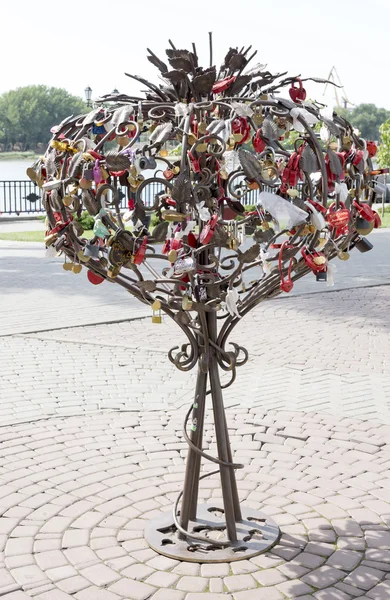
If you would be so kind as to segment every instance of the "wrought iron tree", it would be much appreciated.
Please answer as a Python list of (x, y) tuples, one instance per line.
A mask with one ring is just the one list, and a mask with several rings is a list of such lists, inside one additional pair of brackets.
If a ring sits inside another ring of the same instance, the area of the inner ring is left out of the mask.
[[(168, 352), (170, 361), (183, 372), (198, 367), (194, 401), (185, 419), (184, 435), (189, 447), (184, 487), (172, 511), (148, 525), (145, 536), (151, 546), (162, 554), (192, 561), (232, 561), (261, 553), (278, 541), (279, 529), (268, 516), (240, 505), (234, 471), (242, 466), (233, 462), (221, 389), (234, 383), (237, 368), (249, 357), (242, 345), (228, 345), (229, 336), (241, 318), (263, 300), (292, 290), (295, 281), (310, 272), (319, 280), (332, 280), (332, 258), (347, 259), (353, 246), (365, 253), (372, 245), (362, 236), (381, 224), (371, 207), (374, 197), (372, 157), (377, 148), (359, 137), (347, 120), (323, 110), (323, 105), (307, 100), (302, 78), (270, 73), (263, 65), (248, 66), (256, 54), (247, 49), (230, 48), (218, 70), (213, 64), (210, 34), (210, 67), (200, 67), (195, 44), (190, 51), (176, 49), (172, 42), (166, 52), (170, 67), (149, 50), (148, 60), (158, 68), (165, 83), (160, 86), (130, 74), (148, 89), (142, 98), (113, 93), (101, 98), (90, 114), (68, 118), (53, 129), (53, 138), (45, 155), (27, 173), (42, 187), (48, 225), (46, 244), (49, 250), (66, 256), (64, 267), (78, 272), (85, 266), (90, 283), (116, 282), (153, 310), (153, 321), (161, 322), (161, 311), (178, 324), (189, 342)], [(200, 475), (202, 458), (215, 462), (221, 480), (222, 504), (197, 506), (199, 481), (210, 474)], [(201, 450), (206, 400), (209, 393), (212, 401), (218, 457), (210, 456)], [(84, 208), (95, 218), (94, 237), (88, 242), (75, 218)], [(257, 210), (247, 210), (242, 200), (250, 190), (258, 190)], [(129, 211), (121, 215), (119, 199), (121, 185), (128, 189)], [(166, 146), (171, 139), (181, 143), (180, 159), (169, 156)], [(159, 222), (151, 233), (145, 231), (146, 216), (154, 212)], [(151, 204), (145, 203), (145, 192), (151, 185), (160, 187)], [(231, 374), (228, 384), (221, 386), (220, 369)], [(289, 98), (279, 97), (279, 91), (289, 85)], [(136, 224), (132, 230), (125, 228), (128, 218)], [(142, 173), (147, 170), (154, 175), (145, 179)]]

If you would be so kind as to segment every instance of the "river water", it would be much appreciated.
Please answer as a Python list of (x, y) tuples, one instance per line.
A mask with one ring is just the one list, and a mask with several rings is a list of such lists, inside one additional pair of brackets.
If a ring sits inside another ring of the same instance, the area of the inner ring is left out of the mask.
[[(32, 193), (40, 196), (40, 191), (28, 178), (25, 170), (33, 164), (33, 159), (12, 159), (10, 160), (0, 160), (0, 216), (13, 215), (19, 211), (23, 214), (33, 214), (41, 209), (41, 205), (39, 199), (35, 202), (31, 202), (25, 198)], [(153, 177), (154, 171), (146, 170), (141, 173), (146, 178)], [(152, 194), (156, 193), (157, 187), (162, 189), (160, 185), (156, 184), (151, 191)], [(166, 168), (163, 162), (157, 162), (158, 168)], [(25, 184), (5, 183), (6, 182), (21, 182), (26, 182)], [(157, 176), (162, 177), (161, 172)], [(145, 193), (149, 193), (147, 189)], [(146, 197), (142, 200), (147, 200)]]

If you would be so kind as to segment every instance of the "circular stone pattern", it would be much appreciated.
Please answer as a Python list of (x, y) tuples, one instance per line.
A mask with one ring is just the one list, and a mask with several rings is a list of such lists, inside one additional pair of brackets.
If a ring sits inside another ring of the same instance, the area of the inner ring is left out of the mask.
[[(389, 426), (330, 416), (236, 408), (227, 411), (232, 444), (236, 459), (246, 466), (237, 473), (240, 498), (248, 507), (266, 513), (280, 526), (282, 535), (277, 545), (265, 553), (251, 559), (231, 563), (205, 564), (182, 562), (157, 554), (143, 539), (147, 523), (169, 509), (182, 488), (185, 465), (186, 445), (181, 437), (182, 417), (178, 412), (113, 413), (45, 420), (0, 428), (0, 596), (8, 600), (147, 600), (278, 600), (298, 598), (305, 600), (385, 599), (390, 597), (390, 461)], [(200, 482), (200, 502), (218, 503), (222, 495), (218, 476), (213, 476)], [(205, 450), (215, 452), (212, 422), (208, 419), (205, 428)]]

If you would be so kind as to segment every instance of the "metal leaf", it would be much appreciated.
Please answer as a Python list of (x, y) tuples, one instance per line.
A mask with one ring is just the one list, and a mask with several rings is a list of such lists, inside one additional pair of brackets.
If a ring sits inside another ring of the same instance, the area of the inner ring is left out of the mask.
[(174, 69), (183, 69), (186, 73), (190, 73), (194, 71), (196, 61), (193, 53), (187, 50), (176, 50), (170, 49), (166, 51), (169, 61), (169, 62)]
[(68, 173), (70, 177), (73, 177), (78, 178), (81, 174), (81, 163), (83, 159), (83, 153), (81, 152), (77, 152), (71, 159), (68, 168)]
[(329, 164), (331, 172), (337, 176), (339, 176), (342, 174), (343, 170), (342, 164), (340, 159), (334, 151), (329, 148), (327, 150), (327, 154), (329, 158)]
[(126, 105), (114, 111), (113, 115), (111, 120), (112, 126), (118, 127), (120, 125), (124, 123), (128, 123), (130, 115), (134, 112), (134, 108), (130, 105)]
[(164, 73), (163, 72), (163, 77), (168, 80), (172, 83), (178, 83), (182, 81), (184, 78), (185, 80), (187, 76), (185, 71), (181, 69), (177, 69), (177, 70), (168, 71)]
[(310, 146), (307, 144), (304, 150), (299, 161), (299, 168), (304, 172), (310, 174), (315, 172), (319, 170), (319, 166), (316, 154)]
[(165, 73), (167, 71), (167, 67), (165, 63), (158, 58), (148, 47), (147, 50), (149, 52), (150, 56), (148, 54), (147, 58), (151, 63), (159, 69), (161, 73)]
[(267, 65), (261, 64), (262, 63), (258, 63), (255, 65), (250, 69), (245, 72), (244, 75), (249, 75), (253, 78), (259, 76), (263, 74), (263, 72)]
[(99, 107), (89, 112), (85, 117), (82, 124), (84, 126), (82, 127), (93, 124), (96, 119), (101, 111), (101, 107)]
[(238, 53), (238, 49), (236, 48), (230, 48), (228, 52), (225, 57), (223, 66), (226, 70), (229, 66), (229, 64), (233, 56)]
[(241, 165), (246, 177), (251, 181), (258, 179), (261, 173), (261, 167), (259, 163), (255, 157), (252, 153), (242, 148), (238, 149), (238, 154)]
[(54, 175), (56, 171), (55, 156), (55, 152), (51, 151), (47, 156), (45, 160), (45, 165), (47, 176), (47, 178), (54, 176)]
[(171, 135), (173, 127), (172, 122), (167, 122), (169, 123), (164, 123), (157, 126), (154, 130), (150, 137), (150, 141), (152, 144), (159, 143), (163, 143), (169, 139)]
[(270, 241), (274, 236), (275, 234), (274, 230), (271, 228), (269, 229), (264, 231), (260, 229), (257, 229), (254, 234), (253, 237), (254, 240), (259, 243), (266, 243)]
[(192, 82), (192, 86), (194, 91), (205, 95), (211, 92), (216, 79), (216, 71), (214, 66), (213, 68), (202, 74), (195, 77)]
[(275, 121), (269, 116), (267, 116), (264, 120), (262, 124), (262, 133), (264, 138), (271, 140), (275, 140), (279, 138), (279, 130), (277, 125)]
[(168, 230), (169, 224), (168, 222), (164, 221), (162, 221), (154, 228), (153, 233), (153, 238), (154, 242), (163, 242), (166, 238)]
[(242, 252), (238, 251), (238, 261), (241, 263), (250, 263), (256, 260), (256, 259), (259, 255), (260, 251), (260, 247), (258, 243), (255, 243), (257, 244), (252, 245), (249, 249), (244, 252)]
[(229, 88), (229, 95), (233, 96), (237, 94), (248, 84), (251, 79), (251, 76), (247, 75), (240, 75), (242, 76), (238, 76), (231, 86)]
[(119, 154), (116, 150), (111, 150), (106, 153), (106, 163), (108, 170), (113, 171), (119, 171), (128, 169), (130, 165), (129, 157), (123, 154)]
[(185, 172), (181, 173), (175, 178), (171, 194), (173, 198), (176, 202), (178, 210), (180, 211), (182, 206), (187, 203), (192, 204), (191, 184), (189, 175)]
[(97, 202), (94, 194), (89, 190), (83, 190), (82, 193), (81, 199), (84, 206), (90, 215), (94, 216), (98, 214), (100, 207)]
[(231, 57), (231, 58), (229, 62), (229, 69), (233, 71), (239, 70), (245, 67), (247, 63), (247, 60), (243, 54), (237, 53)]
[(324, 117), (322, 117), (322, 121), (325, 123), (328, 128), (331, 134), (335, 136), (339, 136), (340, 134), (340, 130), (337, 125), (336, 125), (332, 119), (328, 119)]

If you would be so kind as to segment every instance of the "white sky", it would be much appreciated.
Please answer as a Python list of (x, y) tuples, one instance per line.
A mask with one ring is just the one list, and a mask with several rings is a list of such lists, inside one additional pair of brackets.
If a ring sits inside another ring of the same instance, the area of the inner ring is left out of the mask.
[[(124, 75), (125, 71), (141, 75), (156, 82), (159, 71), (146, 60), (146, 47), (150, 47), (165, 62), (164, 50), (169, 47), (167, 41), (170, 37), (177, 48), (190, 47), (192, 42), (196, 43), (201, 65), (208, 66), (208, 31), (213, 31), (214, 49), (214, 63), (219, 66), (229, 46), (251, 45), (259, 51), (253, 62), (267, 63), (271, 72), (288, 70), (291, 75), (327, 77), (332, 66), (336, 66), (350, 101), (356, 104), (369, 101), (390, 110), (389, 40), (390, 0), (191, 0), (170, 0), (166, 2), (155, 0), (76, 0), (2, 0), (0, 83), (0, 93), (25, 85), (40, 84), (65, 88), (71, 93), (84, 97), (84, 88), (89, 85), (93, 90), (93, 97), (110, 92), (115, 88), (124, 93), (138, 92), (141, 86)], [(323, 96), (323, 86), (307, 83), (308, 96), (335, 105), (334, 95)]]

